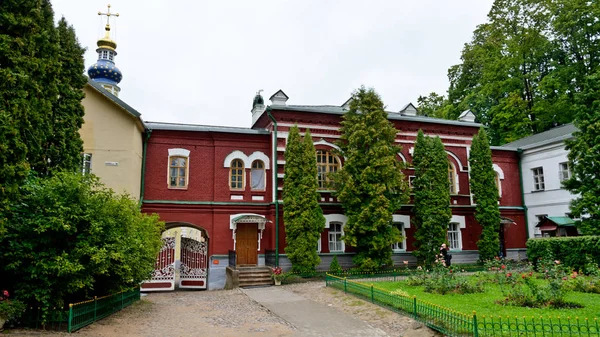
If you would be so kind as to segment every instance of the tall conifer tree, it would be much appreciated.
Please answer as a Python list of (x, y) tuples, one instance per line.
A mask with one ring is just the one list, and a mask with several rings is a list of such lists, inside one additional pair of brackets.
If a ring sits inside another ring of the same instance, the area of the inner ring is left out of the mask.
[(59, 94), (54, 102), (51, 114), (52, 132), (49, 136), (45, 145), (50, 169), (60, 169), (77, 170), (81, 168), (81, 154), (83, 150), (83, 142), (80, 137), (79, 130), (83, 123), (84, 110), (81, 102), (84, 97), (83, 89), (88, 79), (83, 75), (84, 69), (84, 56), (85, 49), (80, 46), (73, 28), (62, 18), (58, 23), (57, 29), (59, 41), (59, 50), (58, 54), (59, 66), (57, 70), (58, 88)]
[(373, 90), (362, 87), (354, 92), (350, 106), (341, 123), (341, 140), (339, 144), (345, 162), (342, 169), (334, 175), (334, 182), (337, 190), (336, 195), (342, 203), (348, 220), (344, 228), (344, 242), (357, 248), (357, 252), (353, 262), (362, 269), (374, 269), (386, 265), (391, 265), (391, 245), (401, 240), (401, 234), (398, 229), (392, 226), (392, 214), (408, 201), (407, 183), (401, 170), (403, 166), (396, 156), (401, 149), (395, 144), (397, 131), (388, 120), (381, 97)]
[(53, 81), (45, 75), (55, 63), (53, 58), (55, 54), (55, 40), (52, 12), (47, 1), (35, 0), (3, 0), (0, 5), (0, 79), (0, 141), (0, 208), (5, 206), (7, 201), (18, 194), (18, 187), (26, 175), (32, 160), (37, 162), (37, 156), (41, 153), (34, 148), (40, 146), (46, 137), (45, 134), (48, 128), (45, 120), (53, 105), (49, 97), (57, 95)]
[(418, 260), (426, 265), (432, 264), (442, 243), (446, 242), (447, 231), (451, 218), (449, 182), (448, 175), (448, 159), (442, 143), (439, 137), (434, 138), (426, 137), (420, 129), (414, 146), (413, 164), (415, 171), (415, 178), (413, 182), (414, 202), (414, 213), (413, 222), (416, 229), (414, 238), (416, 249), (414, 253)]
[(314, 271), (316, 266), (321, 262), (317, 252), (317, 247), (325, 221), (322, 211), (318, 203), (319, 199), (315, 150), (310, 132), (308, 129), (303, 140), (301, 140), (298, 127), (294, 126), (290, 130), (286, 146), (285, 158), (286, 160), (284, 182), (284, 219), (286, 235), (286, 246), (285, 251), (292, 264), (292, 270), (300, 272), (309, 272)]
[(498, 189), (495, 182), (496, 173), (493, 168), (492, 155), (487, 134), (482, 127), (477, 134), (473, 138), (469, 160), (470, 164), (470, 186), (476, 205), (475, 218), (482, 228), (481, 238), (477, 243), (480, 261), (490, 260), (497, 256), (500, 250), (499, 234), (500, 218), (500, 213), (498, 203)]

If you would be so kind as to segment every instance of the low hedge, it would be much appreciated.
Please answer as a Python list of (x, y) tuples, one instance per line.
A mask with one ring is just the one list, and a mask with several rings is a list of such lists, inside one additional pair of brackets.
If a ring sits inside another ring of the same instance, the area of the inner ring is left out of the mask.
[(600, 236), (580, 236), (576, 237), (563, 237), (549, 238), (529, 239), (527, 242), (527, 256), (529, 260), (536, 264), (540, 258), (544, 258), (548, 257), (554, 260), (558, 260), (562, 263), (576, 270), (583, 270), (586, 263), (591, 259), (596, 262), (597, 265), (600, 264)]

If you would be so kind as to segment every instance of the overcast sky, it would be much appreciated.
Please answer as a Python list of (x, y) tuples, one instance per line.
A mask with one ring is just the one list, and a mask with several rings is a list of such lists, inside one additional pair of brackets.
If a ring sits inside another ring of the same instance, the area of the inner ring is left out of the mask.
[[(257, 90), (264, 89), (265, 101), (280, 88), (290, 97), (288, 104), (309, 105), (340, 105), (350, 97), (352, 91), (362, 85), (375, 88), (390, 111), (397, 111), (410, 102), (416, 103), (418, 96), (432, 92), (445, 93), (448, 87), (447, 68), (460, 62), (460, 53), (464, 44), (469, 41), (476, 26), (484, 22), (494, 0), (462, 0), (328, 1), (320, 0), (194, 1), (190, 0), (170, 1), (149, 0), (139, 1), (113, 0), (111, 10), (121, 15), (115, 22), (111, 18), (113, 37), (118, 45), (116, 63), (123, 73), (120, 98), (139, 111), (144, 120), (212, 125), (251, 127), (251, 102)], [(106, 11), (107, 0), (52, 0), (57, 20), (63, 15), (74, 26), (80, 42), (86, 49), (86, 68), (97, 61), (96, 40), (102, 36), (105, 20), (97, 15), (98, 11)]]

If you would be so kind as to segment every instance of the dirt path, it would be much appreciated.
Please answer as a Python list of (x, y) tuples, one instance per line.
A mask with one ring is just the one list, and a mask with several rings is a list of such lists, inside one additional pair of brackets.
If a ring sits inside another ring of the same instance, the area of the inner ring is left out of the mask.
[[(73, 334), (27, 330), (8, 330), (4, 332), (9, 336), (64, 336), (108, 337), (117, 336), (133, 337), (160, 336), (228, 336), (274, 337), (299, 336), (297, 330), (288, 323), (251, 299), (239, 290), (220, 290), (218, 291), (182, 291), (163, 293), (152, 293), (122, 311), (82, 329)], [(407, 317), (392, 312), (325, 286), (323, 281), (282, 286), (287, 290), (311, 300), (325, 304), (335, 310), (346, 312), (362, 320), (368, 324), (384, 331), (390, 336), (399, 336), (422, 337), (439, 336), (424, 326)]]

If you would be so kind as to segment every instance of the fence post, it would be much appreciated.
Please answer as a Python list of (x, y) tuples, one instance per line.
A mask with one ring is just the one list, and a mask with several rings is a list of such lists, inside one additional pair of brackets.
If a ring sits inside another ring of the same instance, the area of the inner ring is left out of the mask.
[(373, 304), (374, 302), (374, 287), (371, 283), (371, 298)]
[(417, 299), (416, 295), (414, 296), (413, 297), (413, 311), (414, 317), (416, 320), (418, 316), (417, 313)]
[(122, 289), (121, 291), (121, 310), (123, 309), (124, 305), (124, 295)]
[(73, 312), (73, 303), (69, 304), (69, 309), (68, 326), (68, 332), (70, 333), (72, 332), (72, 328)]
[(344, 292), (347, 293), (347, 279), (345, 276), (344, 281)]
[(97, 296), (94, 296), (94, 322), (96, 321), (97, 313)]
[(477, 320), (476, 313), (477, 312), (473, 311), (473, 331), (474, 337), (478, 337), (478, 333)]

